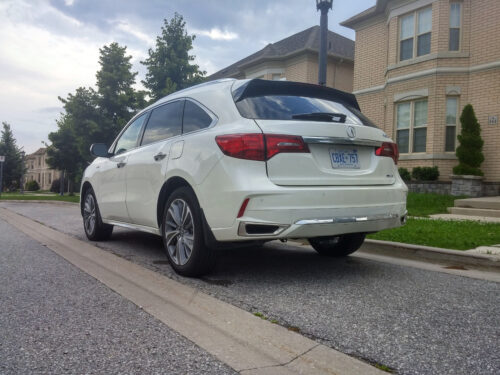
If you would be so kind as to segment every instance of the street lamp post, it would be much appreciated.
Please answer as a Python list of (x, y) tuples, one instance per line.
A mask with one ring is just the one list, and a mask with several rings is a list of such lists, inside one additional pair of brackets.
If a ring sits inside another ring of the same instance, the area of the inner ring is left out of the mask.
[(3, 188), (3, 165), (5, 161), (5, 156), (0, 156), (0, 198)]
[(320, 27), (320, 40), (319, 59), (318, 82), (319, 85), (326, 85), (326, 71), (327, 59), (326, 55), (327, 45), (328, 19), (327, 14), (329, 9), (333, 8), (332, 7), (333, 0), (316, 0), (317, 10), (321, 10)]
[(22, 166), (20, 182), (20, 194), (23, 195), (24, 195), (24, 181), (25, 167), (26, 169), (25, 162), (25, 151), (20, 150), (22, 151), (20, 151), (22, 162)]

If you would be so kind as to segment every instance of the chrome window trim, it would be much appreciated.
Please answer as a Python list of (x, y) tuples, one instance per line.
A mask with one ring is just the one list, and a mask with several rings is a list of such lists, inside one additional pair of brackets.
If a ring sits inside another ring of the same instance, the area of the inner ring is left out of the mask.
[(373, 140), (367, 139), (352, 139), (345, 137), (303, 137), (304, 143), (317, 144), (329, 144), (350, 145), (371, 146), (376, 147), (380, 147), (384, 141)]
[[(184, 133), (178, 135), (153, 142), (146, 145), (139, 144), (135, 147), (125, 152), (127, 153), (131, 151), (162, 142), (184, 136), (185, 135), (189, 135), (205, 131), (212, 128), (217, 124), (219, 120), (218, 116), (203, 104), (196, 100), (192, 98), (188, 97), (180, 97), (182, 98), (177, 98), (164, 102), (159, 103), (153, 107), (149, 107), (135, 115), (124, 127), (120, 132), (111, 145), (107, 151), (113, 154), (114, 149), (118, 140), (121, 136), (124, 131), (138, 118), (144, 114), (147, 114), (146, 122), (141, 130), (140, 137), (142, 142), (143, 133), (144, 133), (149, 117), (153, 110), (161, 106), (165, 105), (181, 100), (188, 100), (199, 106), (201, 108), (207, 113), (212, 120), (211, 124), (207, 127), (195, 131)], [(184, 115), (183, 111), (182, 122)]]

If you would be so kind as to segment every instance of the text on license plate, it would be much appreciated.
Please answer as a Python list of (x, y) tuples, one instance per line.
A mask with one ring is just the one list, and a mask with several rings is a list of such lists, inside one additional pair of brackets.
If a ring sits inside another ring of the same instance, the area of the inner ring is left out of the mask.
[(360, 167), (357, 149), (347, 148), (343, 148), (341, 149), (330, 149), (330, 154), (333, 168), (354, 169), (359, 169)]

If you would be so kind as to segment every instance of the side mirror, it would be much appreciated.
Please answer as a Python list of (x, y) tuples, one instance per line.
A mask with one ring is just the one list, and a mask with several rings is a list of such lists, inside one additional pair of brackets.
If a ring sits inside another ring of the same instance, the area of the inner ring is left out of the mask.
[(90, 152), (93, 156), (100, 157), (104, 157), (106, 158), (110, 156), (110, 155), (108, 152), (108, 147), (103, 143), (94, 143), (96, 144), (92, 144), (90, 148)]

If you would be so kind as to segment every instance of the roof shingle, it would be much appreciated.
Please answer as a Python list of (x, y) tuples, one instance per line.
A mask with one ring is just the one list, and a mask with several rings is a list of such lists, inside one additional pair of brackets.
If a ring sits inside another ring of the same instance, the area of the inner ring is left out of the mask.
[[(320, 26), (314, 26), (290, 36), (275, 43), (268, 44), (267, 46), (260, 50), (217, 72), (208, 77), (209, 80), (231, 77), (241, 72), (241, 68), (251, 64), (255, 64), (265, 60), (280, 59), (300, 52), (309, 50), (315, 52), (319, 52), (320, 36)], [(334, 56), (353, 61), (354, 57), (354, 41), (328, 30), (327, 51), (328, 55)]]

